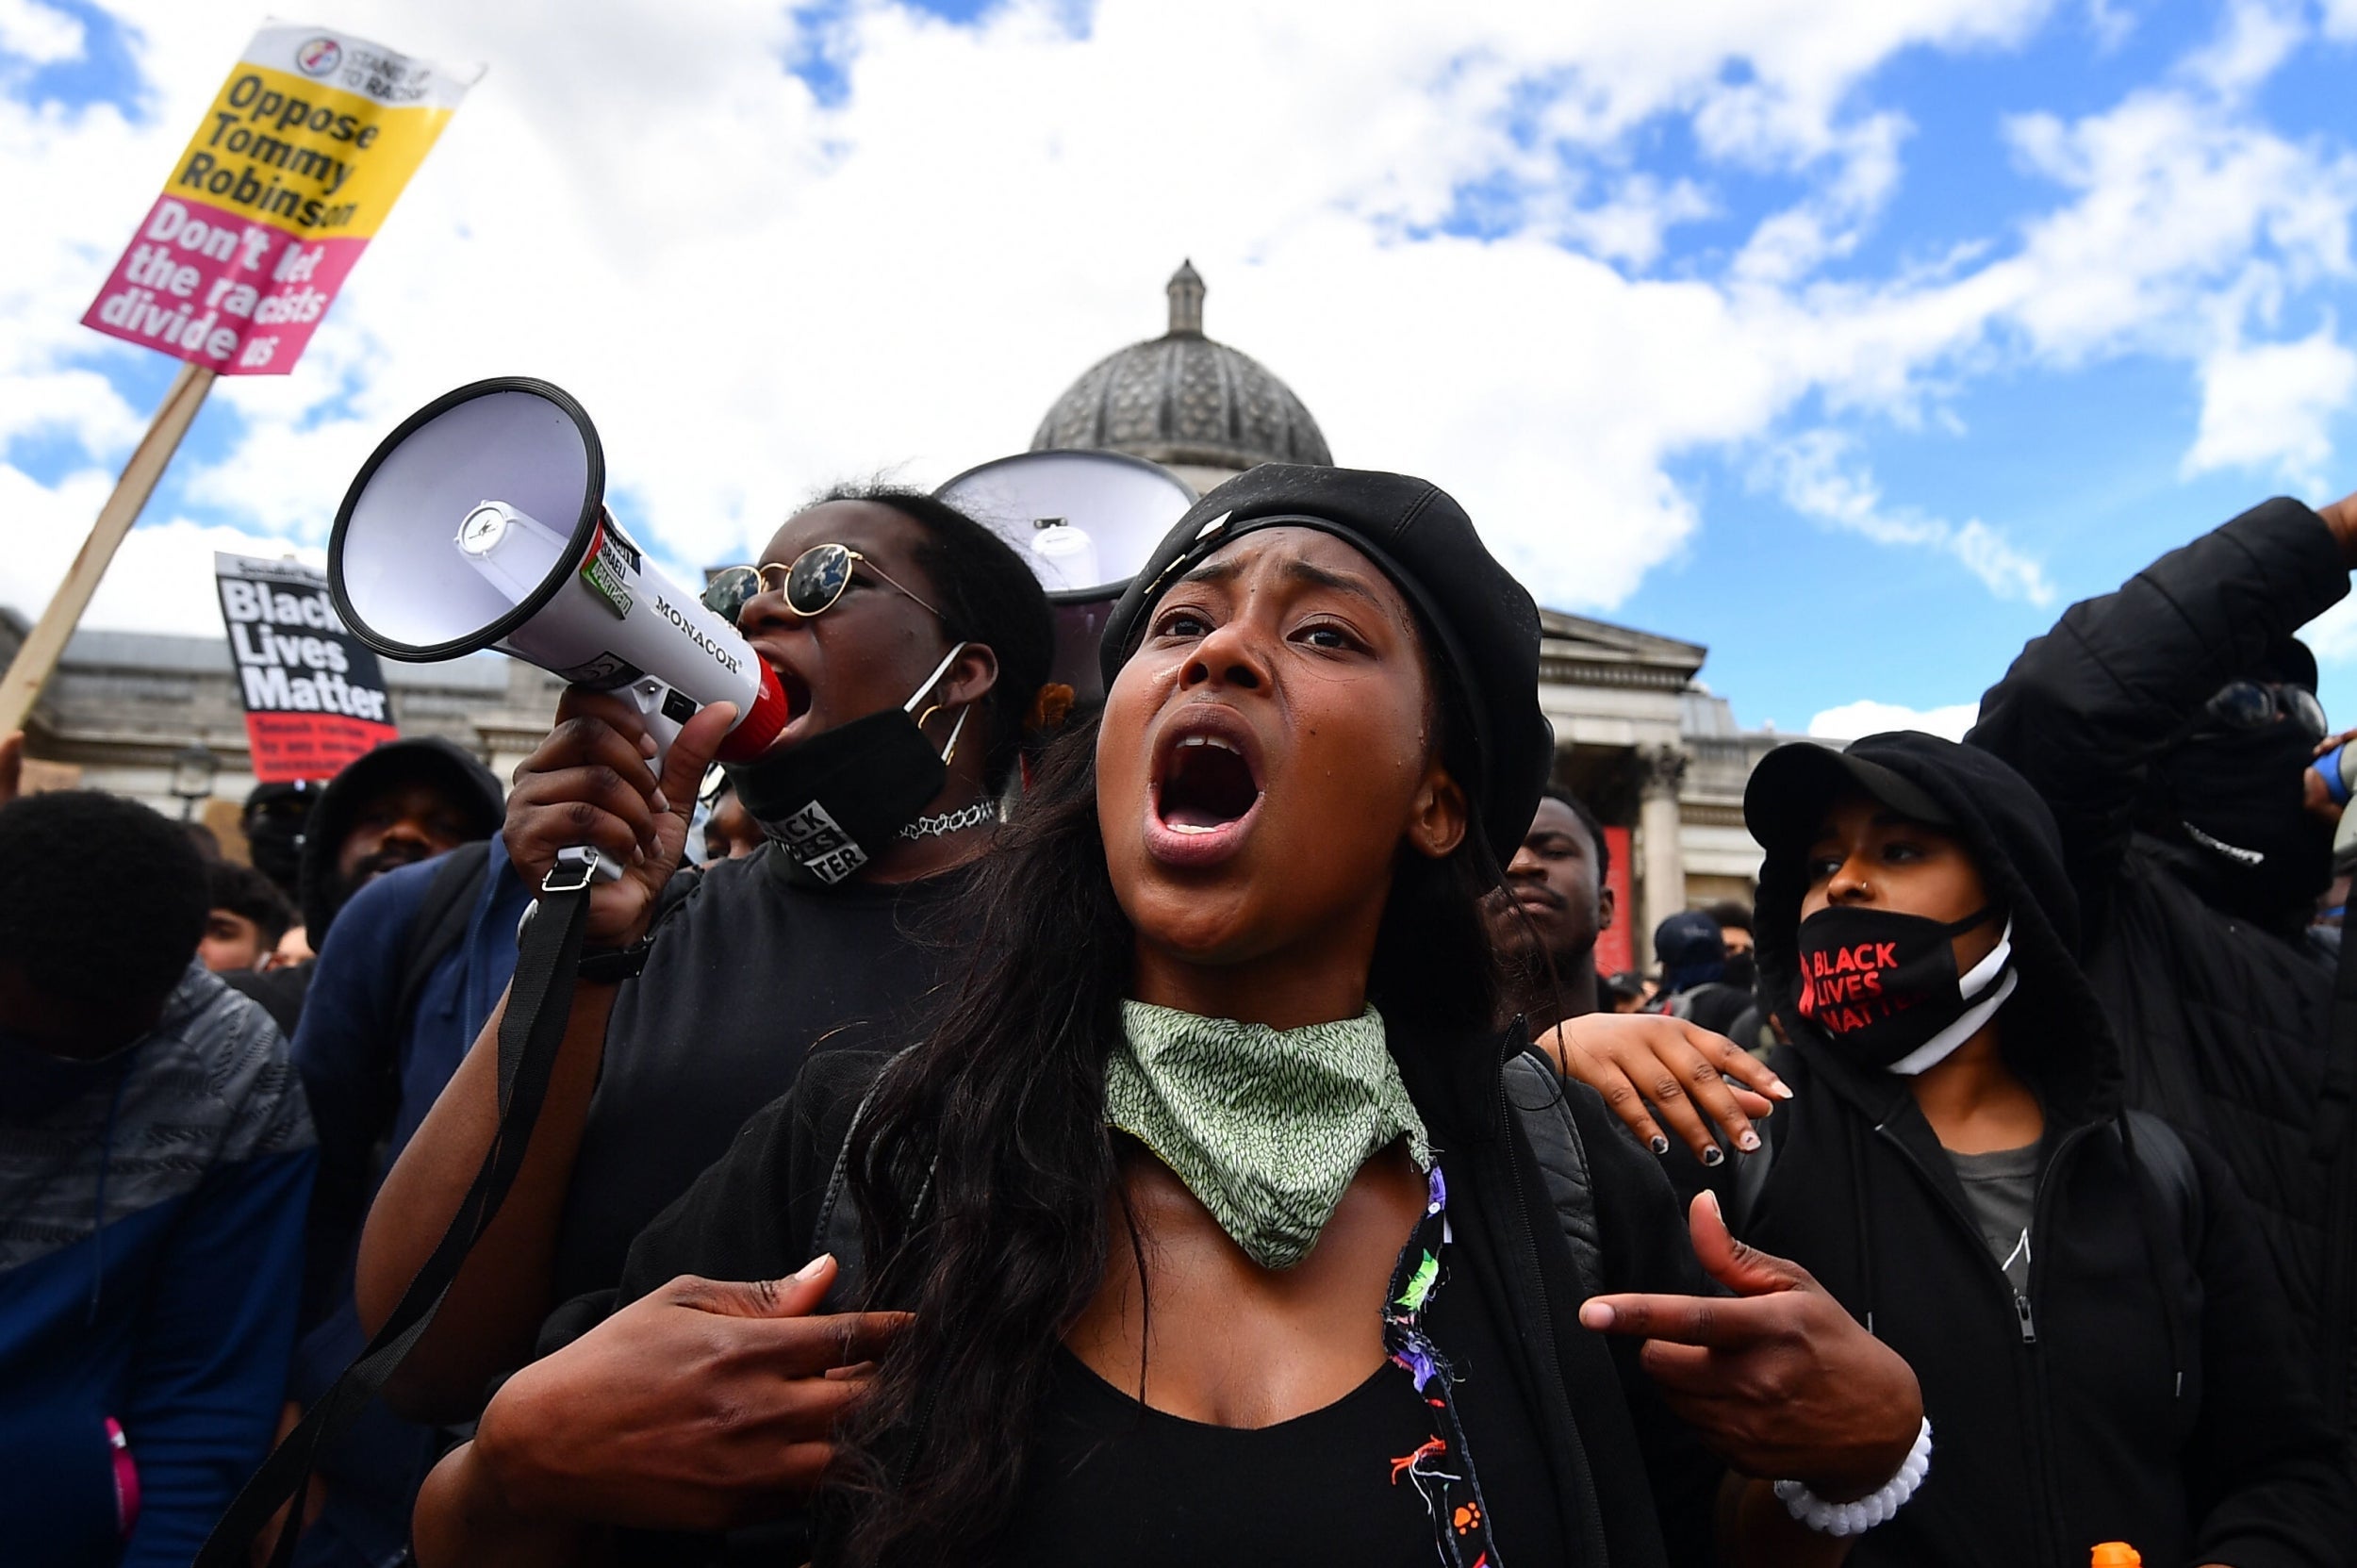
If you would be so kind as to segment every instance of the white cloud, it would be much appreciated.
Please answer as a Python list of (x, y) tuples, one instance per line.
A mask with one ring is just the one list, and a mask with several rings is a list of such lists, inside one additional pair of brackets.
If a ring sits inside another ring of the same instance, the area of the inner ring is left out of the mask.
[(1805, 731), (1810, 736), (1847, 742), (1873, 734), (1898, 730), (1923, 731), (1960, 742), (1978, 718), (1978, 701), (1920, 709), (1869, 700), (1862, 700), (1816, 713)]
[(1850, 442), (1838, 433), (1818, 429), (1775, 446), (1764, 462), (1759, 478), (1772, 485), (1788, 506), (1816, 520), (1881, 543), (1934, 549), (1954, 557), (1995, 596), (2044, 605), (2054, 600), (2054, 590), (2038, 561), (2021, 553), (1977, 518), (1959, 525), (1904, 509), (1887, 508), (1871, 474), (1854, 459)]
[[(222, 635), (223, 624), (213, 586), (215, 551), (272, 557), (292, 553), (312, 565), (324, 565), (323, 551), (291, 550), (284, 540), (263, 533), (174, 517), (133, 529), (112, 561), (84, 619), (91, 625), (207, 635)], [(0, 463), (0, 517), (8, 518), (9, 550), (0, 553), (0, 602), (33, 617), (67, 569), (113, 486), (114, 475), (85, 470), (52, 487), (39, 484), (14, 467)]]
[[(1285, 375), (1320, 419), (1340, 460), (1426, 471), (1455, 491), (1543, 601), (1607, 610), (1686, 545), (1700, 517), (1669, 468), (1679, 457), (1766, 439), (1811, 396), (1836, 420), (1918, 419), (1947, 385), (2016, 356), (2048, 364), (2134, 352), (2207, 367), (2230, 327), (2194, 306), (2237, 288), (2263, 317), (2255, 267), (2283, 292), (2346, 272), (2357, 167), (2336, 145), (2281, 139), (2194, 73), (2084, 119), (2025, 118), (2013, 131), (2025, 168), (2057, 187), (2055, 206), (1925, 269), (1828, 282), (1825, 263), (1854, 253), (1905, 174), (1906, 121), (1864, 101), (1860, 84), (1900, 51), (2005, 49), (2041, 24), (2048, 0), (1741, 0), (1642, 8), (1366, 2), (1347, 30), (1247, 0), (1100, 0), (1077, 30), (1063, 0), (1011, 0), (965, 28), (865, 0), (829, 19), (822, 47), (850, 74), (843, 104), (823, 107), (778, 63), (812, 47), (782, 5), (661, 7), (652, 0), (348, 0), (338, 23), (432, 58), (491, 63), (291, 377), (223, 383), (244, 433), (217, 462), (186, 470), (185, 503), (214, 522), (317, 546), (351, 473), (381, 433), (437, 392), (484, 373), (540, 373), (578, 393), (601, 423), (612, 472), (668, 556), (689, 566), (738, 555), (816, 486), (885, 469), (922, 484), (1022, 445), (1055, 393), (1104, 352), (1160, 330), (1160, 280), (1186, 255), (1210, 279), (1210, 328)], [(0, 254), (0, 436), (69, 435), (103, 468), (124, 454), (145, 417), (88, 367), (129, 357), (75, 323), (255, 16), (225, 0), (127, 3), (154, 100), (136, 124), (107, 106), (70, 112), (0, 97), (0, 163), (41, 224)], [(1862, 470), (1801, 485), (1821, 520), (1897, 546), (1939, 550), (1999, 595), (2049, 602), (2042, 568), (1981, 522), (1932, 520), (1881, 497)], [(1804, 192), (1759, 223), (1719, 274), (1649, 275), (1672, 230), (1718, 209), (1717, 167), (1770, 172)], [(1673, 180), (1632, 167), (1636, 132), (1660, 115), (1690, 123), (1706, 165)], [(1487, 240), (1425, 235), (1485, 183), (1508, 190), (1524, 224)], [(0, 598), (36, 603), (42, 591), (20, 571)], [(211, 614), (204, 580), (178, 589)]]
[(2222, 345), (2201, 364), (2202, 404), (2198, 437), (2183, 466), (2187, 474), (2237, 466), (2270, 470), (2313, 493), (2324, 487), (2323, 471), (2332, 454), (2331, 422), (2357, 398), (2357, 355), (2339, 342), (2330, 322), (2307, 338), (2292, 341)]
[(2300, 630), (2299, 635), (2309, 646), (2320, 662), (2344, 663), (2357, 659), (2357, 595), (2344, 599)]
[(2230, 0), (2218, 36), (2184, 61), (2184, 74), (2220, 92), (2244, 91), (2267, 77), (2302, 41), (2307, 30), (2303, 6), (2296, 0)]
[(0, 54), (35, 65), (52, 64), (79, 58), (86, 48), (86, 36), (81, 23), (67, 13), (35, 0), (0, 0)]

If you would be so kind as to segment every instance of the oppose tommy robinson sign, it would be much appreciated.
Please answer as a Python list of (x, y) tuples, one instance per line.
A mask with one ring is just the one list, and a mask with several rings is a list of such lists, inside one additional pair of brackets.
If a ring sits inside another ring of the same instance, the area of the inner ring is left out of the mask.
[(271, 22), (257, 33), (214, 100), (141, 227), (84, 318), (83, 324), (224, 374), (281, 374), (289, 371), (341, 284), (482, 68), (453, 73), (341, 32)]

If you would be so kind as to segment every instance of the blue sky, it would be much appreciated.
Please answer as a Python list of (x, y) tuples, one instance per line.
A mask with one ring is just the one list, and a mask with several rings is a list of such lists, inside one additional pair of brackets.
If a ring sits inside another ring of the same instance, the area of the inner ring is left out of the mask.
[[(487, 372), (547, 374), (592, 408), (633, 520), (682, 569), (741, 555), (817, 487), (872, 474), (926, 484), (1022, 445), (1054, 394), (1102, 353), (1161, 330), (1161, 282), (1183, 255), (1211, 283), (1207, 325), (1289, 380), (1346, 463), (1426, 472), (1454, 490), (1543, 602), (1708, 644), (1706, 678), (1749, 725), (1838, 729), (1858, 702), (1951, 726), (2020, 646), (2075, 600), (2273, 492), (2321, 503), (2357, 486), (2351, 248), (2357, 157), (2343, 103), (2357, 51), (2357, 1), (1690, 0), (1619, 16), (1601, 8), (1365, 0), (1349, 13), (1216, 0), (1177, 8), (1142, 0), (834, 0), (795, 8), (607, 0), (348, 0), (307, 16), (433, 58), (489, 65), (292, 377), (223, 383), (91, 611), (94, 623), (211, 630), (210, 550), (319, 551), (345, 481), (382, 432), (438, 390)], [(74, 324), (259, 14), (222, 0), (0, 0), (0, 157), (20, 178), (16, 230), (0, 261), (0, 499), (27, 544), (0, 571), (0, 602), (38, 608), (175, 367)], [(2318, 628), (2327, 707), (2357, 723), (2357, 614)]]

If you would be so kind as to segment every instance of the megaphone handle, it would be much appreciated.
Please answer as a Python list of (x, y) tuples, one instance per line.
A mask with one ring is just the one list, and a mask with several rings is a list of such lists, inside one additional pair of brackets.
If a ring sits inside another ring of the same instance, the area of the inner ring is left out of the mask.
[(660, 777), (667, 756), (682, 729), (685, 718), (693, 716), (698, 704), (677, 697), (672, 687), (649, 675), (630, 684), (621, 693), (638, 709), (646, 732), (656, 743), (657, 751), (647, 766)]

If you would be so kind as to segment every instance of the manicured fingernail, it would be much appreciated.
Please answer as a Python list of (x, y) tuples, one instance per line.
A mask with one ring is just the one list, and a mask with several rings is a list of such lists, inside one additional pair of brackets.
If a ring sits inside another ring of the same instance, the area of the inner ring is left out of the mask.
[(792, 1279), (798, 1281), (806, 1281), (816, 1277), (819, 1272), (832, 1261), (832, 1253), (818, 1255), (796, 1272)]
[(1578, 1315), (1580, 1323), (1588, 1329), (1599, 1330), (1609, 1329), (1615, 1320), (1614, 1311), (1608, 1304), (1592, 1300), (1581, 1306)]
[(1703, 1195), (1707, 1201), (1714, 1216), (1723, 1222), (1723, 1213), (1720, 1198), (1714, 1191), (1706, 1188)]
[(1779, 1078), (1772, 1082), (1768, 1093), (1774, 1098), (1788, 1100), (1794, 1098), (1794, 1091)]
[(1736, 1140), (1739, 1148), (1746, 1153), (1755, 1152), (1760, 1147), (1761, 1140), (1755, 1131), (1747, 1129)]
[(650, 803), (652, 810), (658, 814), (667, 813), (670, 810), (667, 798), (658, 787), (651, 796)]
[(1723, 1152), (1717, 1145), (1713, 1144), (1705, 1148), (1701, 1156), (1702, 1162), (1706, 1167), (1715, 1167), (1722, 1164), (1725, 1157)]
[(1651, 1150), (1657, 1156), (1667, 1155), (1671, 1146), (1668, 1139), (1664, 1136), (1656, 1134), (1649, 1140)]
[(638, 740), (638, 748), (644, 757), (651, 758), (656, 754), (659, 749), (652, 736), (642, 734)]

